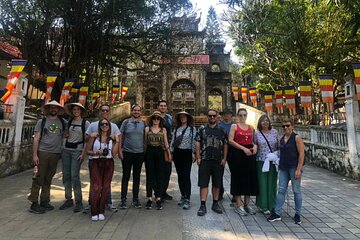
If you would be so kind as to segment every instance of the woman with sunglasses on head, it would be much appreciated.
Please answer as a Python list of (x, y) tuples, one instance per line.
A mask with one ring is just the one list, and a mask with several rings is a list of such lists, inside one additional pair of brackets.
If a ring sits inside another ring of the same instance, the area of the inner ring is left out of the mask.
[(111, 124), (109, 120), (103, 117), (99, 122), (98, 127), (98, 135), (96, 136), (92, 135), (88, 142), (87, 149), (88, 156), (92, 156), (92, 162), (90, 170), (91, 174), (90, 175), (91, 177), (90, 182), (91, 186), (90, 199), (92, 220), (96, 221), (100, 220), (101, 221), (105, 220), (104, 211), (105, 213), (105, 204), (110, 192), (110, 187), (113, 175), (114, 169), (114, 161), (113, 157), (117, 154), (118, 144), (116, 140), (111, 138)]
[[(255, 214), (255, 211), (249, 206), (250, 202), (250, 196), (254, 196), (258, 195), (258, 181), (256, 163), (257, 146), (254, 142), (254, 130), (250, 125), (246, 124), (247, 112), (246, 108), (240, 108), (237, 113), (239, 122), (231, 126), (229, 137), (229, 143), (233, 148), (232, 156), (229, 160), (229, 166), (231, 169), (231, 194), (236, 198), (235, 212), (242, 216), (249, 214)], [(241, 196), (244, 196), (244, 201), (242, 201)]]
[(258, 145), (257, 162), (257, 169), (259, 184), (259, 194), (256, 198), (256, 205), (264, 214), (268, 215), (274, 207), (276, 198), (277, 184), (277, 167), (279, 158), (277, 152), (279, 148), (278, 134), (277, 130), (272, 127), (269, 117), (267, 115), (263, 115), (258, 119), (257, 131), (255, 132), (255, 136), (254, 143)]
[(284, 134), (280, 141), (280, 151), (279, 174), (279, 188), (274, 210), (270, 216), (266, 219), (270, 222), (281, 220), (281, 216), (280, 216), (282, 207), (285, 201), (285, 196), (287, 191), (288, 183), (290, 180), (294, 194), (295, 210), (294, 222), (301, 225), (301, 210), (302, 204), (301, 183), (302, 169), (304, 162), (304, 158), (305, 154), (304, 149), (304, 143), (301, 137), (293, 131), (293, 121), (288, 118), (285, 118), (282, 123), (282, 126), (284, 130)]
[[(162, 208), (161, 197), (164, 193), (164, 170), (166, 166), (165, 161), (171, 161), (171, 158), (166, 129), (163, 126), (165, 120), (164, 119), (159, 111), (154, 111), (152, 115), (148, 119), (148, 125), (145, 129), (146, 152), (145, 155), (146, 181), (146, 192), (148, 200), (146, 204), (146, 209), (151, 209), (153, 201), (152, 200), (152, 193), (154, 189), (156, 204), (156, 209), (161, 210)], [(165, 159), (165, 152), (170, 158)]]
[(188, 113), (184, 111), (177, 113), (175, 118), (176, 126), (174, 131), (172, 135), (172, 141), (171, 139), (170, 149), (173, 154), (173, 159), (178, 177), (178, 183), (181, 194), (181, 198), (178, 205), (184, 209), (189, 209), (190, 205), (191, 185), (191, 180), (190, 176), (192, 164), (195, 159), (195, 142), (196, 130), (193, 124), (193, 117)]

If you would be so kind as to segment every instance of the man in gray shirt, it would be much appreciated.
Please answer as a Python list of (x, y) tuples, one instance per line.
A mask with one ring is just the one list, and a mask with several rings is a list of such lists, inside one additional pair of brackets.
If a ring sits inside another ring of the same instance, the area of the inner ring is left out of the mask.
[(122, 162), (122, 166), (123, 172), (121, 187), (121, 201), (119, 205), (120, 209), (127, 209), (127, 196), (128, 184), (130, 177), (131, 169), (133, 169), (133, 197), (132, 206), (136, 208), (141, 208), (141, 206), (138, 195), (139, 195), (140, 175), (143, 162), (144, 154), (144, 135), (145, 123), (140, 119), (141, 113), (141, 106), (135, 103), (131, 108), (131, 113), (132, 117), (124, 120), (120, 128), (121, 135), (120, 139), (119, 150), (119, 155)]
[[(50, 203), (50, 190), (52, 179), (56, 172), (58, 160), (61, 158), (63, 131), (64, 133), (66, 126), (65, 120), (59, 117), (63, 112), (63, 108), (57, 101), (51, 101), (43, 106), (43, 113), (46, 116), (38, 121), (35, 127), (35, 134), (33, 144), (33, 162), (38, 169), (38, 173), (34, 176), (31, 188), (31, 192), (28, 198), (32, 203), (30, 208), (30, 212), (39, 214), (43, 213), (47, 210), (52, 210), (55, 208)], [(40, 206), (38, 202), (40, 189), (41, 189), (40, 200)]]
[[(99, 121), (95, 121), (90, 124), (86, 131), (87, 139), (85, 140), (88, 140), (90, 136), (96, 136), (98, 133)], [(109, 104), (103, 104), (100, 108), (99, 115), (100, 113), (100, 119), (104, 118), (109, 119), (111, 113), (110, 112), (111, 109)], [(119, 139), (120, 133), (118, 126), (115, 123), (111, 122), (111, 135), (118, 143)], [(111, 189), (110, 190), (110, 194), (108, 199), (107, 200), (107, 204), (108, 210), (115, 211), (117, 211), (117, 208), (112, 204)], [(92, 157), (90, 155), (89, 157), (89, 168), (90, 170), (91, 161)], [(88, 207), (84, 209), (84, 212), (86, 212), (90, 209)]]

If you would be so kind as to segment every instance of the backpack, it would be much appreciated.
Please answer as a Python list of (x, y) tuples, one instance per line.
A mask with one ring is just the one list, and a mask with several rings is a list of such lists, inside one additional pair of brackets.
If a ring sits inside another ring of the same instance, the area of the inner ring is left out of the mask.
[[(41, 121), (41, 125), (40, 140), (43, 135), (44, 129), (46, 122), (46, 117), (43, 117)], [(65, 127), (65, 121), (62, 117), (58, 116), (59, 120), (61, 121), (62, 127), (62, 131), (64, 132), (66, 128)]]
[[(82, 133), (82, 137), (83, 141), (80, 143), (85, 143), (85, 134), (86, 128), (85, 130), (86, 124), (86, 120), (84, 119), (82, 119), (81, 127)], [(73, 119), (72, 117), (68, 122), (68, 129), (69, 129), (72, 123)], [(74, 125), (77, 126), (79, 125)]]

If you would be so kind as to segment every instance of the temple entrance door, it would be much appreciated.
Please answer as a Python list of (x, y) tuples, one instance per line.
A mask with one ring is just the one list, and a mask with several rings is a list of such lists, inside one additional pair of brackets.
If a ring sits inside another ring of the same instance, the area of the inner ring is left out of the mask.
[(150, 88), (145, 92), (145, 96), (144, 98), (145, 100), (144, 105), (144, 109), (143, 114), (148, 115), (150, 115), (153, 111), (157, 109), (157, 105), (159, 100), (160, 95), (159, 91), (154, 88)]
[(172, 87), (171, 98), (172, 103), (171, 104), (172, 111), (174, 114), (181, 111), (185, 111), (192, 115), (196, 114), (195, 113), (195, 87), (193, 83), (191, 81), (187, 80), (178, 80), (180, 81), (175, 82)]
[(223, 107), (222, 98), (222, 91), (219, 89), (213, 89), (209, 92), (208, 99), (208, 109), (214, 109), (220, 112), (221, 110), (222, 112), (222, 105)]

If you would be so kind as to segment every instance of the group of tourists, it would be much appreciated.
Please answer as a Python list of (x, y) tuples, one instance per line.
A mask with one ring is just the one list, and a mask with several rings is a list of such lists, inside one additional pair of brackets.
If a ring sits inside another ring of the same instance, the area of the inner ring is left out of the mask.
[[(62, 159), (62, 174), (65, 191), (65, 200), (59, 209), (63, 210), (73, 207), (74, 212), (86, 212), (90, 209), (92, 222), (105, 220), (105, 210), (118, 211), (112, 202), (111, 185), (114, 169), (114, 157), (119, 155), (122, 165), (121, 196), (118, 208), (125, 210), (128, 206), (127, 196), (131, 171), (133, 180), (131, 207), (142, 208), (139, 193), (141, 171), (144, 162), (146, 173), (146, 195), (145, 208), (161, 210), (165, 200), (172, 200), (172, 196), (167, 193), (173, 162), (177, 173), (179, 190), (181, 195), (178, 205), (185, 210), (190, 208), (191, 186), (191, 169), (194, 162), (198, 165), (198, 185), (200, 189), (200, 207), (196, 215), (203, 216), (207, 213), (206, 203), (210, 178), (212, 183), (212, 210), (220, 215), (224, 212), (220, 202), (223, 198), (224, 190), (223, 178), (225, 165), (228, 163), (231, 175), (230, 191), (235, 212), (242, 216), (257, 213), (250, 205), (250, 196), (256, 196), (256, 207), (265, 214), (270, 222), (280, 220), (281, 208), (284, 203), (289, 180), (291, 181), (295, 197), (295, 223), (301, 224), (301, 189), (300, 185), (304, 158), (304, 145), (301, 137), (293, 131), (293, 122), (289, 119), (282, 120), (284, 135), (280, 138), (277, 131), (272, 126), (270, 120), (266, 115), (260, 117), (256, 130), (246, 122), (247, 110), (241, 107), (237, 112), (237, 121), (233, 121), (233, 112), (227, 109), (221, 113), (222, 120), (218, 121), (219, 113), (215, 110), (208, 110), (207, 115), (208, 122), (197, 129), (194, 126), (194, 117), (184, 111), (178, 113), (173, 117), (167, 113), (167, 101), (159, 100), (157, 109), (145, 121), (141, 119), (142, 107), (138, 104), (131, 105), (131, 117), (122, 121), (120, 128), (110, 120), (110, 106), (104, 103), (99, 110), (99, 120), (91, 123), (84, 119), (87, 110), (79, 103), (70, 103), (63, 107), (54, 100), (42, 106), (45, 117), (36, 123), (33, 147), (33, 162), (38, 169), (34, 175), (30, 194), (28, 198), (31, 202), (30, 212), (41, 213), (55, 209), (50, 203), (50, 187), (59, 159)], [(88, 164), (90, 180), (88, 207), (83, 206), (82, 190), (80, 178), (80, 168), (87, 154), (89, 160)], [(61, 116), (65, 111), (71, 117), (67, 122)]]

